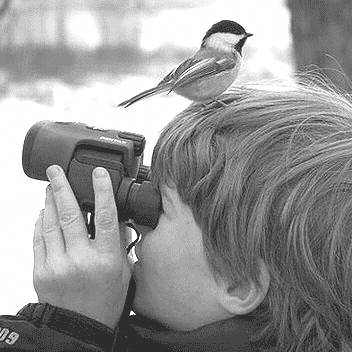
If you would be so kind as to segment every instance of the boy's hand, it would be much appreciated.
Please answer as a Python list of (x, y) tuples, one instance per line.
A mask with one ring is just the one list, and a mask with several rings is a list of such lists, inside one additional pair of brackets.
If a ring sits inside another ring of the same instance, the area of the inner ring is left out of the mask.
[(84, 218), (71, 188), (62, 169), (57, 166), (50, 166), (46, 172), (51, 182), (47, 189), (45, 207), (41, 212), (35, 226), (34, 241), (34, 286), (40, 302), (72, 310), (97, 320), (114, 329), (121, 316), (131, 275), (131, 266), (127, 258), (126, 249), (126, 235), (124, 226), (119, 226), (117, 212), (111, 182), (108, 172), (102, 168), (96, 168), (93, 173), (93, 181), (95, 196), (95, 223), (96, 229), (95, 240), (89, 239)]

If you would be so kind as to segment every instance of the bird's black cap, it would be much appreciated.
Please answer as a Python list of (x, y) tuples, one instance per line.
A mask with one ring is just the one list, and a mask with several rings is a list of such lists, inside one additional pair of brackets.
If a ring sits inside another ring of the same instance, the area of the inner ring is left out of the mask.
[(222, 21), (215, 23), (206, 33), (203, 39), (203, 41), (213, 34), (216, 33), (230, 33), (238, 35), (245, 34), (246, 34), (246, 30), (240, 25), (237, 23), (233, 21), (227, 20), (222, 20)]

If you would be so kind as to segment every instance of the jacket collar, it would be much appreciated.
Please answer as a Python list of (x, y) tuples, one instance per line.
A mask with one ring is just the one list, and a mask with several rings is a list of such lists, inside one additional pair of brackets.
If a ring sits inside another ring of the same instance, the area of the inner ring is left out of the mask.
[(253, 342), (252, 338), (256, 336), (262, 329), (266, 321), (258, 308), (256, 311), (248, 315), (235, 317), (204, 326), (198, 329), (189, 332), (169, 330), (147, 318), (137, 315), (130, 316), (121, 328), (121, 332), (128, 341), (127, 344), (131, 349), (131, 351), (148, 350), (149, 347), (153, 352), (162, 351), (166, 351), (181, 352), (185, 351), (233, 352), (237, 351), (246, 352), (265, 351), (263, 350), (273, 351), (275, 344), (275, 338), (268, 339), (260, 342)]

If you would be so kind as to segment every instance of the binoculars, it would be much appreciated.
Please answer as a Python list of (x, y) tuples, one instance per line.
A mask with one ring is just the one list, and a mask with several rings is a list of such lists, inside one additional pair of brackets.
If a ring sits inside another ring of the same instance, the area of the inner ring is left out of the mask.
[[(82, 211), (88, 214), (94, 215), (94, 194), (92, 180), (92, 171), (98, 166), (103, 167), (109, 172), (112, 183), (116, 205), (120, 221), (125, 222), (132, 221), (137, 224), (153, 228), (157, 226), (161, 209), (161, 197), (159, 192), (149, 180), (150, 172), (149, 167), (142, 165), (146, 139), (141, 135), (109, 129), (103, 129), (76, 122), (56, 122), (45, 120), (36, 123), (28, 130), (23, 144), (22, 163), (23, 169), (26, 175), (31, 178), (47, 181), (46, 170), (49, 166), (55, 164), (62, 167), (80, 206)], [(94, 230), (94, 223), (90, 228)]]

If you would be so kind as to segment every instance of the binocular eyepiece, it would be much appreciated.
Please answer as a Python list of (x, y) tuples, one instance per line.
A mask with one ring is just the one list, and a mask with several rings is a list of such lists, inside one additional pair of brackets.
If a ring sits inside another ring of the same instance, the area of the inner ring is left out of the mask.
[(149, 180), (150, 172), (149, 167), (142, 165), (145, 142), (145, 138), (141, 135), (109, 129), (102, 129), (75, 122), (56, 122), (44, 120), (37, 123), (30, 128), (26, 135), (23, 146), (22, 161), (23, 170), (27, 176), (35, 179), (48, 181), (45, 170), (52, 164), (60, 165), (65, 173), (82, 211), (94, 214), (94, 194), (92, 180), (92, 172), (96, 166), (104, 167), (109, 172), (112, 183), (115, 199), (120, 221), (132, 221), (137, 224), (153, 228), (157, 226), (161, 209), (161, 200), (160, 193)]

